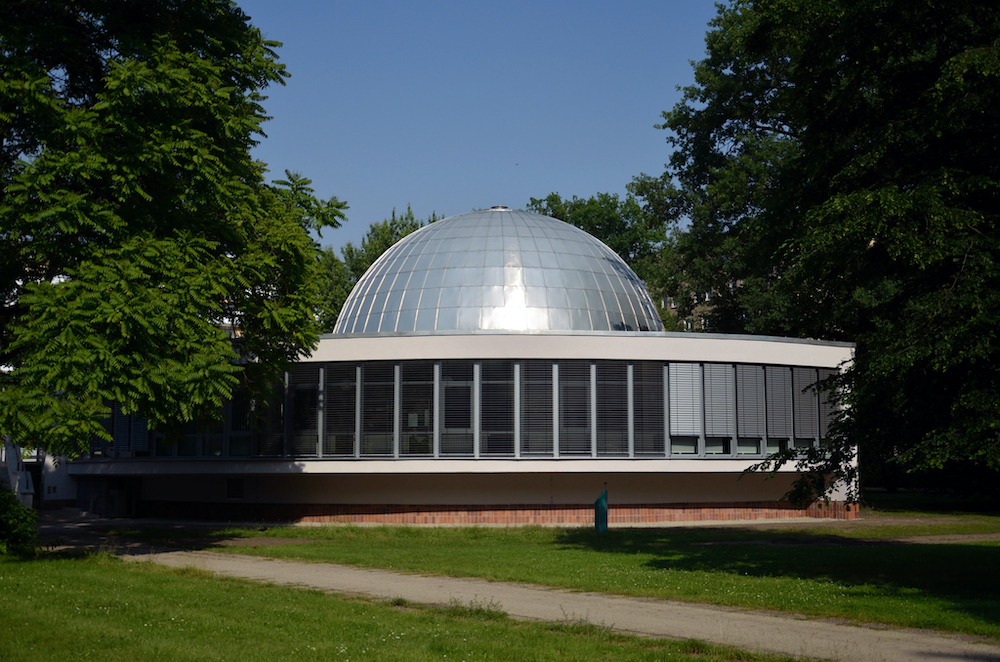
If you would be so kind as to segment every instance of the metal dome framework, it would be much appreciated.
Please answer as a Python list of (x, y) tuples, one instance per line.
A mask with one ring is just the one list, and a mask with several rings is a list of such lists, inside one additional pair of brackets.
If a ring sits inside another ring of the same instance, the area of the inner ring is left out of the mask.
[(524, 211), (496, 207), (445, 218), (404, 238), (380, 257), (358, 282), (344, 306), (333, 333), (338, 334), (472, 331), (487, 330), (517, 332), (565, 331), (663, 331), (663, 325), (641, 279), (612, 250), (591, 235), (561, 220)]

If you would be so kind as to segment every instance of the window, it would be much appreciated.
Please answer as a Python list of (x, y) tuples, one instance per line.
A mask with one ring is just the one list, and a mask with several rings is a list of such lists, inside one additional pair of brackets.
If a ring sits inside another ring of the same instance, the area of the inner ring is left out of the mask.
[(482, 362), (481, 384), (481, 410), (482, 414), (481, 435), (481, 453), (485, 455), (514, 455), (514, 363), (509, 360), (487, 360)]
[(473, 410), (474, 365), (472, 360), (450, 360), (442, 362), (442, 377), (441, 392), (443, 417), (440, 451), (441, 455), (472, 455), (474, 451)]
[(281, 456), (284, 452), (284, 388), (282, 384), (276, 384), (271, 395), (258, 405), (255, 410), (258, 435), (258, 444), (257, 455), (262, 456)]
[[(735, 374), (734, 366), (727, 364), (710, 364), (703, 365), (705, 421), (705, 437), (730, 438), (735, 437), (736, 399)], [(706, 445), (706, 452), (712, 452)], [(717, 444), (713, 447), (718, 448)]]
[(785, 448), (792, 435), (792, 395), (791, 372), (790, 368), (778, 366), (766, 366), (765, 371), (766, 405), (767, 417), (767, 435), (768, 439), (767, 452), (772, 453)]
[(229, 441), (229, 455), (235, 457), (244, 457), (252, 454), (252, 425), (253, 417), (252, 404), (248, 393), (241, 388), (233, 391), (233, 397), (229, 404), (229, 426), (230, 430)]
[(394, 377), (394, 363), (381, 361), (365, 363), (362, 367), (362, 430), (361, 455), (393, 455)]
[[(794, 396), (794, 429), (796, 438), (813, 440), (819, 438), (819, 401), (817, 389), (817, 371), (813, 368), (794, 367), (792, 371), (793, 381), (792, 387)], [(796, 447), (802, 447), (800, 443), (796, 443)]]
[(357, 381), (357, 366), (349, 363), (336, 363), (326, 366), (324, 374), (325, 378), (324, 395), (324, 415), (325, 437), (323, 451), (325, 455), (342, 456), (350, 456), (354, 454), (356, 423)]
[(553, 387), (552, 382), (553, 370), (551, 362), (542, 360), (530, 360), (521, 362), (521, 455), (553, 455)]
[(319, 436), (318, 425), (319, 368), (317, 364), (297, 364), (289, 374), (289, 388), (291, 399), (292, 420), (291, 451), (294, 456), (317, 456)]
[(633, 364), (634, 449), (636, 456), (649, 455), (661, 456), (665, 453), (664, 440), (664, 368), (662, 362), (642, 361)]
[(597, 453), (602, 456), (627, 456), (629, 451), (628, 442), (628, 369), (625, 361), (598, 361), (597, 366)]
[(589, 361), (559, 361), (559, 451), (561, 455), (591, 455), (590, 386), (591, 365)]
[(670, 430), (671, 435), (691, 435), (698, 436), (701, 432), (701, 404), (700, 365), (693, 363), (671, 363), (668, 368), (669, 372)]
[(408, 361), (401, 364), (401, 428), (400, 455), (429, 455), (433, 453), (434, 361)]

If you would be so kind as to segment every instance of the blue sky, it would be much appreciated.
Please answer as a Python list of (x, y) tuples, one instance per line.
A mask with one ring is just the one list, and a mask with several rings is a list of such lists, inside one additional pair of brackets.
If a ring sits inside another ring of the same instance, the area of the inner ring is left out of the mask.
[(350, 206), (345, 227), (324, 233), (322, 243), (338, 247), (348, 241), (359, 242), (369, 225), (411, 205), (416, 216), (452, 215), (497, 204), (519, 208), (551, 192), (587, 197), (601, 190), (623, 194), (626, 185), (637, 173), (660, 174), (669, 156), (665, 133), (652, 127), (679, 98), (678, 86), (694, 82), (690, 61), (703, 58), (706, 25), (716, 12), (713, 2), (698, 0), (598, 2), (586, 1), (425, 2), (285, 0), (239, 0), (239, 4), (268, 38), (284, 43), (277, 53), (292, 75), (286, 86), (268, 88), (266, 137), (254, 152), (279, 179), (287, 168), (312, 178), (318, 196), (345, 199)]

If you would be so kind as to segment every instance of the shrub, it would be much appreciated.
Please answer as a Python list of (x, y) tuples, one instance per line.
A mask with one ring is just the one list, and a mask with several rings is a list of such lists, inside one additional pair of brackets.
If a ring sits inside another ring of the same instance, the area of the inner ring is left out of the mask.
[(33, 554), (37, 546), (38, 536), (36, 528), (37, 514), (32, 508), (22, 505), (16, 498), (12, 490), (4, 486), (0, 486), (0, 554), (9, 553), (20, 556), (29, 556)]

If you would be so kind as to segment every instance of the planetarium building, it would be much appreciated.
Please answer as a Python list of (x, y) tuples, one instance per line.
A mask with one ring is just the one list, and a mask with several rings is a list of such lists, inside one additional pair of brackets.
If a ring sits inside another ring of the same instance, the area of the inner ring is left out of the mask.
[(238, 397), (227, 406), (225, 423), (208, 428), (192, 427), (180, 442), (166, 443), (130, 416), (115, 417), (113, 444), (98, 445), (89, 458), (69, 464), (79, 506), (112, 514), (189, 515), (234, 519), (473, 524), (592, 524), (594, 499), (607, 488), (610, 523), (623, 525), (685, 520), (809, 516), (853, 517), (856, 512), (837, 494), (831, 503), (799, 509), (780, 501), (797, 475), (790, 469), (768, 480), (744, 470), (778, 449), (819, 447), (834, 411), (817, 384), (852, 360), (852, 345), (781, 338), (666, 332), (642, 281), (613, 251), (592, 236), (562, 221), (528, 212), (496, 207), (446, 218), (405, 237), (377, 260), (352, 290), (332, 334), (324, 336), (312, 355), (293, 367), (270, 407), (258, 407)]

